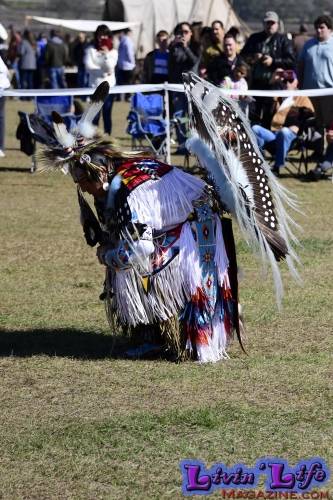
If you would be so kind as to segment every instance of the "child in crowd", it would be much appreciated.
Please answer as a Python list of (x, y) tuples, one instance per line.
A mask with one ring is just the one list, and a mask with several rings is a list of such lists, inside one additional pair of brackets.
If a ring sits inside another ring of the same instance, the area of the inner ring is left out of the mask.
[[(220, 87), (224, 89), (239, 90), (248, 90), (248, 84), (246, 78), (247, 78), (249, 69), (247, 64), (243, 62), (238, 62), (233, 70), (231, 77), (226, 76), (221, 83)], [(239, 105), (244, 113), (247, 114), (248, 107), (249, 101), (248, 96), (236, 95), (230, 96), (239, 101)]]

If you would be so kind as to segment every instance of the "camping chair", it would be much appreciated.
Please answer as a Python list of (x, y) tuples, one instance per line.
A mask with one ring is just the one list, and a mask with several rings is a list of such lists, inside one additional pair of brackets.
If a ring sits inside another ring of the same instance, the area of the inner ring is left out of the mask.
[(179, 136), (179, 142), (181, 146), (185, 144), (186, 140), (188, 139), (189, 131), (189, 118), (188, 114), (184, 115), (182, 110), (181, 110), (174, 112), (174, 113), (171, 120), (171, 133), (176, 133), (177, 136)]
[(35, 112), (49, 123), (52, 124), (52, 111), (55, 111), (61, 115), (64, 120), (68, 130), (70, 130), (74, 128), (78, 120), (78, 117), (72, 111), (74, 103), (73, 96), (66, 96), (60, 95), (58, 96), (39, 96), (35, 98)]
[[(299, 177), (302, 173), (303, 168), (306, 175), (308, 171), (308, 165), (310, 161), (310, 156), (309, 151), (313, 151), (316, 150), (318, 143), (321, 139), (321, 135), (315, 129), (315, 117), (310, 117), (304, 121), (302, 129), (292, 143), (289, 149), (285, 164), (285, 169), (292, 175)], [(275, 141), (265, 144), (265, 149), (271, 155), (267, 160), (272, 165), (275, 157), (276, 147)]]
[(151, 94), (136, 93), (131, 100), (131, 108), (127, 117), (128, 123), (126, 132), (131, 136), (131, 145), (132, 149), (142, 148), (142, 143), (144, 140), (148, 142), (149, 148), (152, 151), (158, 156), (166, 158), (166, 122), (163, 116), (164, 108), (163, 96), (157, 93)]
[[(184, 116), (182, 110), (174, 112), (174, 113), (170, 123), (171, 129), (171, 134), (175, 133), (181, 145), (184, 146), (185, 151), (184, 156), (184, 167), (189, 167), (189, 160), (190, 154), (185, 148), (185, 143), (189, 136), (189, 118), (187, 114)], [(173, 139), (171, 140), (175, 143)]]
[(29, 156), (32, 156), (32, 161), (31, 172), (35, 171), (37, 166), (36, 157), (36, 142), (46, 144), (45, 135), (53, 135), (52, 119), (51, 115), (53, 110), (57, 112), (63, 117), (68, 130), (72, 130), (81, 116), (72, 113), (73, 103), (73, 96), (39, 96), (35, 98), (35, 109), (34, 113), (18, 112), (20, 120), (16, 133), (16, 137), (21, 143), (21, 150)]
[[(290, 166), (297, 169), (296, 176), (301, 176), (303, 167), (305, 175), (308, 173), (308, 165), (310, 161), (310, 156), (309, 151), (314, 151), (317, 149), (318, 145), (322, 138), (321, 134), (316, 131), (315, 124), (315, 117), (306, 118), (303, 128), (293, 142), (288, 153), (287, 161)], [(286, 168), (290, 173), (293, 173), (287, 165)]]

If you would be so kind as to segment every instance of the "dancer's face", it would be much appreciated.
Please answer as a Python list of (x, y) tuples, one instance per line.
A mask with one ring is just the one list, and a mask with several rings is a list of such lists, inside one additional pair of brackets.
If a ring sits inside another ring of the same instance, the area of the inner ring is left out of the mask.
[(98, 180), (91, 179), (87, 173), (84, 169), (78, 167), (74, 169), (72, 175), (74, 182), (80, 186), (82, 192), (86, 192), (97, 198), (105, 197), (105, 192), (103, 189), (103, 183), (106, 182), (107, 174), (103, 173), (100, 175)]

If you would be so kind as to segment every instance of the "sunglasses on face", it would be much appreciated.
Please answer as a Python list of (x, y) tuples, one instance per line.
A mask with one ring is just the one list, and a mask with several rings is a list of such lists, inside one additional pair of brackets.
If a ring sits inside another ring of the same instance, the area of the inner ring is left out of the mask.
[(295, 78), (295, 74), (293, 70), (285, 70), (282, 74), (282, 80), (285, 82), (291, 83), (295, 81), (296, 77)]

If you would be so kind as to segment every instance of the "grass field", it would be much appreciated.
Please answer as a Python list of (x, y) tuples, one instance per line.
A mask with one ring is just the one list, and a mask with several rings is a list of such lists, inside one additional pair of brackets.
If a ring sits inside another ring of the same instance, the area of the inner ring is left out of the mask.
[[(333, 184), (329, 181), (308, 184), (290, 177), (281, 182), (298, 194), (306, 215), (296, 217), (305, 230), (300, 234), (303, 287), (289, 281), (285, 269), (285, 296), (282, 312), (277, 311), (269, 277), (261, 276), (258, 263), (238, 237), (238, 259), (243, 270), (241, 297), (246, 321), (248, 357), (233, 343), (230, 361), (204, 366), (189, 362), (178, 365), (165, 361), (131, 361), (112, 358), (112, 340), (105, 317), (103, 305), (98, 299), (103, 279), (103, 270), (96, 260), (94, 250), (86, 246), (81, 233), (74, 187), (69, 179), (60, 175), (29, 174), (30, 159), (20, 153), (15, 136), (17, 109), (30, 109), (31, 103), (7, 101), (7, 157), (0, 160), (0, 232), (1, 236), (0, 287), (0, 499), (119, 499), (182, 498), (179, 462), (185, 458), (200, 459), (210, 465), (222, 461), (230, 466), (241, 461), (251, 467), (258, 458), (266, 455), (283, 457), (293, 464), (302, 458), (320, 456), (333, 466), (332, 428), (333, 232)], [(127, 105), (116, 102), (114, 111), (115, 133), (122, 145), (128, 144), (124, 133)]]

